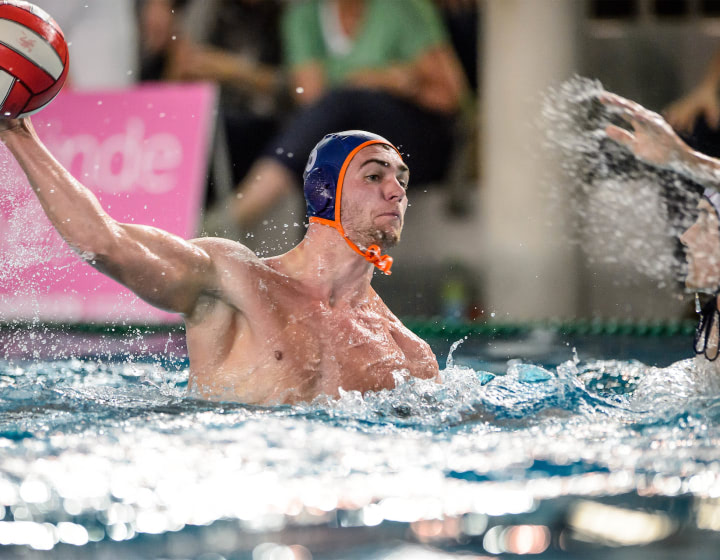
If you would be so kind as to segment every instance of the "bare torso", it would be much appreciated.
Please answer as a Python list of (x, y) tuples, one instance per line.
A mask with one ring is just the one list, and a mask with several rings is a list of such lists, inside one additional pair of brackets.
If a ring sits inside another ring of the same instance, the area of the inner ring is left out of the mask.
[(188, 348), (190, 357), (190, 391), (203, 398), (237, 400), (248, 403), (289, 403), (311, 400), (319, 394), (338, 396), (339, 389), (364, 391), (394, 388), (396, 374), (435, 379), (438, 373), (437, 360), (428, 345), (408, 330), (389, 310), (372, 288), (356, 297), (330, 301), (318, 297), (302, 282), (283, 273), (283, 258), (260, 259), (238, 243), (209, 239), (202, 247), (213, 256), (222, 278), (221, 294), (207, 296), (192, 316), (186, 318)]

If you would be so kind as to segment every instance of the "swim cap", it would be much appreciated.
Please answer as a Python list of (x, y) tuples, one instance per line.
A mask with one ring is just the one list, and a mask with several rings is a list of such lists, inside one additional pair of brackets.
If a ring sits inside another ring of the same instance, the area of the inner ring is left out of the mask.
[(717, 214), (720, 218), (720, 192), (714, 189), (710, 188), (705, 188), (703, 194), (703, 195), (713, 207)]
[(341, 225), (341, 200), (344, 175), (352, 159), (361, 149), (374, 144), (382, 144), (390, 146), (400, 155), (396, 147), (386, 139), (378, 135), (360, 130), (350, 130), (342, 132), (328, 134), (315, 146), (310, 155), (303, 174), (305, 199), (307, 204), (307, 216), (311, 223), (321, 223), (334, 228), (343, 236), (352, 249), (361, 255), (385, 273), (389, 274), (393, 259), (386, 255), (381, 255), (378, 245), (372, 245), (364, 251), (360, 249), (349, 239)]

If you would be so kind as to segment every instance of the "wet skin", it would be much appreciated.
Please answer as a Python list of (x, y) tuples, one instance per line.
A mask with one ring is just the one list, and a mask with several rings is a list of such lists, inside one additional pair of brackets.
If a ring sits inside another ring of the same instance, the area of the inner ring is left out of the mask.
[[(606, 130), (608, 137), (625, 146), (638, 158), (648, 163), (661, 166), (681, 163), (689, 172), (698, 171), (705, 174), (705, 177), (716, 180), (720, 171), (720, 161), (693, 150), (679, 138), (672, 128), (661, 116), (632, 101), (611, 93), (605, 93), (600, 96), (600, 101), (617, 113), (632, 127), (631, 131), (612, 125), (608, 126)], [(718, 216), (711, 204), (706, 200), (701, 200), (698, 205), (698, 217), (695, 223), (680, 236), (680, 241), (687, 247), (688, 271), (685, 284), (689, 289), (715, 291), (720, 284), (720, 234), (718, 228)]]
[(711, 204), (706, 200), (701, 200), (698, 205), (698, 216), (694, 224), (680, 236), (680, 240), (687, 249), (688, 271), (686, 279), (686, 286), (690, 289), (715, 291), (720, 282), (720, 234), (718, 216)]
[[(394, 373), (424, 378), (437, 378), (437, 362), (428, 345), (403, 326), (371, 288), (372, 267), (353, 252), (334, 229), (320, 224), (312, 224), (304, 241), (286, 255), (261, 260), (237, 243), (214, 239), (196, 241), (225, 273), (227, 284), (222, 286), (223, 297), (209, 301), (207, 310), (201, 305), (194, 316), (186, 318), (188, 347), (191, 355), (191, 389), (203, 396), (213, 398), (232, 398), (254, 403), (307, 401), (320, 394), (338, 395), (339, 388), (362, 391), (387, 389), (395, 387)], [(388, 246), (399, 240), (407, 203), (405, 188), (408, 178), (407, 169), (395, 152), (383, 146), (370, 146), (359, 152), (348, 167), (342, 197), (342, 223), (349, 236), (364, 247), (375, 242)]]
[[(354, 252), (335, 229), (319, 224), (311, 224), (303, 241), (285, 255), (261, 260), (240, 243), (212, 237), (187, 241), (156, 228), (119, 223), (106, 214), (92, 193), (74, 179), (46, 150), (28, 121), (0, 121), (0, 137), (21, 165), (46, 214), (63, 238), (93, 266), (123, 284), (154, 306), (183, 314), (190, 362), (189, 392), (202, 398), (232, 400), (257, 404), (291, 403), (311, 400), (322, 393), (337, 397), (340, 389), (364, 391), (393, 388), (397, 374), (429, 379), (438, 378), (438, 364), (427, 343), (415, 336), (393, 315), (371, 287), (372, 266)], [(348, 236), (361, 246), (377, 243), (384, 249), (399, 241), (407, 202), (405, 190), (409, 172), (396, 152), (380, 144), (361, 149), (348, 166), (342, 197), (342, 221)]]
[(206, 398), (221, 398), (257, 403), (308, 401), (320, 394), (337, 396), (339, 389), (366, 391), (395, 387), (394, 373), (404, 373), (424, 378), (435, 378), (438, 372), (437, 363), (427, 344), (408, 331), (369, 286), (364, 293), (355, 293), (351, 298), (339, 297), (337, 301), (320, 296), (300, 279), (286, 272), (282, 257), (262, 260), (228, 242), (209, 239), (203, 244), (229, 275), (223, 298), (208, 302), (208, 310), (199, 309), (200, 319), (186, 318), (188, 347), (191, 358), (191, 390)]
[[(680, 139), (667, 122), (659, 115), (634, 102), (611, 93), (603, 93), (599, 100), (619, 115), (632, 127), (631, 131), (612, 125), (606, 128), (607, 136), (629, 149), (638, 158), (648, 163), (661, 166), (678, 165), (700, 181), (716, 186), (720, 175), (720, 160), (705, 155), (692, 149)], [(718, 216), (711, 204), (706, 200), (701, 200), (698, 205), (699, 214), (696, 222), (681, 235), (680, 240), (687, 249), (688, 270), (685, 284), (689, 289), (714, 293), (720, 285), (720, 233), (718, 229)], [(711, 356), (716, 353), (719, 337), (718, 324), (715, 322), (706, 342), (706, 355)], [(698, 363), (712, 375), (720, 376), (720, 361), (709, 361), (699, 354)], [(720, 307), (720, 295), (717, 300)]]

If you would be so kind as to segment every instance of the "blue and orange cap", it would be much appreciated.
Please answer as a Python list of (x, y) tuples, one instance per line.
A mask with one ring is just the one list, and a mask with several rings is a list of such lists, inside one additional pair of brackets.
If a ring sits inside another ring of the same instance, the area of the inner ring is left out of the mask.
[(376, 144), (383, 144), (391, 147), (402, 157), (396, 147), (385, 138), (369, 132), (358, 130), (350, 130), (326, 135), (315, 147), (310, 154), (303, 176), (304, 182), (304, 194), (307, 205), (307, 213), (310, 223), (320, 223), (334, 228), (340, 233), (352, 249), (386, 274), (391, 275), (392, 257), (380, 254), (380, 246), (372, 245), (365, 250), (360, 249), (346, 234), (341, 223), (341, 203), (343, 183), (347, 168), (356, 154), (365, 147)]
[(710, 188), (705, 188), (703, 194), (703, 195), (713, 207), (720, 218), (720, 192), (714, 189)]

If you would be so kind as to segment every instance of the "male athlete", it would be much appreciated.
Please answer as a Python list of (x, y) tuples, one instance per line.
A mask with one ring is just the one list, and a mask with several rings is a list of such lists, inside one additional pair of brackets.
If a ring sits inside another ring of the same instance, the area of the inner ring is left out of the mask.
[(321, 394), (337, 396), (340, 389), (364, 391), (394, 388), (398, 376), (438, 379), (438, 362), (427, 344), (404, 327), (370, 286), (374, 266), (388, 273), (392, 260), (381, 252), (399, 241), (407, 204), (408, 169), (396, 149), (386, 139), (360, 130), (327, 135), (311, 153), (305, 173), (304, 187), (310, 221), (305, 238), (285, 255), (261, 259), (238, 242), (215, 238), (185, 240), (153, 227), (118, 223), (103, 210), (95, 196), (58, 163), (39, 140), (29, 120), (0, 120), (0, 138), (19, 162), (51, 222), (68, 244), (86, 261), (159, 308), (183, 314), (190, 364), (190, 394), (204, 398), (258, 404), (306, 402)]
[(617, 113), (631, 126), (632, 131), (612, 124), (605, 129), (608, 137), (625, 146), (637, 157), (649, 163), (661, 166), (677, 166), (698, 181), (708, 185), (698, 204), (698, 217), (694, 224), (680, 236), (680, 240), (686, 248), (688, 260), (686, 288), (712, 294), (700, 313), (700, 322), (697, 329), (694, 344), (696, 353), (700, 358), (701, 367), (706, 368), (709, 362), (717, 368), (719, 354), (720, 298), (720, 232), (718, 227), (720, 223), (720, 161), (692, 149), (677, 135), (663, 117), (634, 102), (611, 93), (604, 93), (599, 100)]

